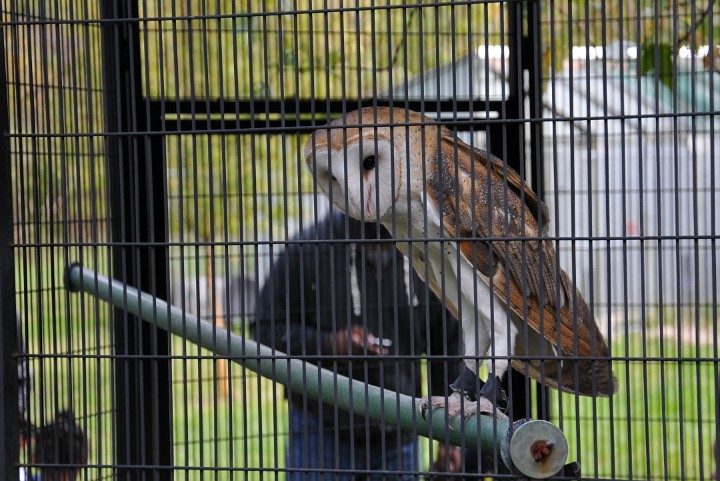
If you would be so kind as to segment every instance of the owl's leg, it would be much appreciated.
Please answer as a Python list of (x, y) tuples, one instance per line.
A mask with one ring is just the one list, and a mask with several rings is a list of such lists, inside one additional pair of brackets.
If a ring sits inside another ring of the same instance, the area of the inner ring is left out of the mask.
[(504, 308), (494, 309), (493, 316), (493, 328), (492, 337), (494, 341), (495, 350), (488, 353), (494, 355), (487, 360), (487, 364), (489, 372), (488, 379), (481, 390), (480, 395), (488, 400), (494, 405), (501, 409), (505, 410), (508, 403), (508, 399), (501, 385), (501, 379), (508, 369), (510, 364), (510, 356), (514, 349), (514, 344), (517, 334), (517, 327), (510, 321)]
[(472, 371), (465, 363), (459, 376), (450, 386), (453, 392), (457, 392), (469, 400), (473, 402), (477, 400), (477, 394), (481, 392), (484, 384), (484, 382), (478, 378), (477, 373)]
[[(478, 395), (483, 385), (477, 374), (478, 364), (476, 352), (480, 350), (486, 351), (489, 346), (489, 336), (485, 335), (484, 324), (480, 323), (481, 334), (476, 338), (476, 323), (473, 315), (463, 316), (463, 337), (465, 348), (463, 368), (460, 375), (450, 386), (452, 393), (449, 397), (435, 396), (421, 400), (420, 408), (424, 420), (427, 409), (444, 407), (451, 419), (461, 414), (463, 418), (468, 418), (478, 413), (494, 414), (494, 408), (486, 399), (478, 400)], [(467, 312), (473, 313), (469, 308)]]
[(508, 400), (506, 395), (502, 387), (500, 376), (496, 375), (491, 372), (479, 393), (482, 398), (486, 399), (495, 406), (504, 412), (507, 408)]

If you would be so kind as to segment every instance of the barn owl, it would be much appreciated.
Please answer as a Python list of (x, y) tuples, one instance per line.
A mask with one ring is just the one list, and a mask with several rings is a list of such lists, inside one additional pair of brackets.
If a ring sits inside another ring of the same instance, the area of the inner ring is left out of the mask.
[[(410, 260), (414, 269), (462, 323), (465, 357), (463, 373), (453, 384), (449, 408), (468, 416), (477, 412), (476, 399), (486, 399), (496, 406), (507, 401), (499, 381), (510, 366), (549, 386), (563, 391), (592, 396), (610, 396), (616, 391), (617, 382), (610, 368), (608, 348), (586, 303), (568, 275), (559, 266), (551, 240), (542, 240), (548, 225), (548, 211), (528, 185), (505, 162), (456, 138), (450, 130), (415, 112), (403, 109), (368, 108), (350, 113), (316, 130), (304, 144), (304, 158), (314, 177), (317, 189), (327, 194), (334, 205), (359, 220), (381, 222), (394, 237), (398, 249)], [(478, 361), (485, 359), (490, 373), (486, 382), (478, 381)], [(444, 399), (432, 398), (420, 404), (424, 414), (429, 406), (446, 405)]]

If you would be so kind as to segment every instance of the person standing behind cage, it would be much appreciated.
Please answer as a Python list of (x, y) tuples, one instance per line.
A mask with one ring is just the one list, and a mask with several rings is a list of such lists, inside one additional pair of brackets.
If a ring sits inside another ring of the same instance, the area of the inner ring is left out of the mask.
[[(460, 326), (415, 274), (384, 228), (374, 223), (362, 223), (340, 214), (328, 216), (295, 237), (274, 264), (272, 273), (260, 292), (252, 331), (256, 341), (293, 356), (307, 356), (319, 366), (363, 382), (408, 395), (421, 396), (421, 364), (418, 355), (458, 355), (460, 348)], [(415, 436), (391, 424), (373, 421), (312, 399), (301, 393), (289, 393), (289, 444), (287, 452), (288, 480), (385, 478), (416, 479), (419, 465), (418, 444)], [(432, 395), (446, 395), (450, 381), (458, 376), (457, 362), (429, 359)], [(455, 447), (447, 451), (441, 442), (435, 469), (459, 470), (459, 452)]]
[(74, 481), (87, 464), (88, 456), (88, 444), (87, 437), (83, 429), (77, 423), (72, 410), (64, 410), (56, 413), (54, 420), (39, 428), (33, 429), (31, 443), (31, 462), (38, 465), (39, 475), (28, 476), (26, 472), (21, 473), (20, 480), (27, 479), (34, 481)]

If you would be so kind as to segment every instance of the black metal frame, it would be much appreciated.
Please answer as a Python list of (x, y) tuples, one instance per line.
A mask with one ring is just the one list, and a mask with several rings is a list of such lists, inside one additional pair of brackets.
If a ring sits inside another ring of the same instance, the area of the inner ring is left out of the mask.
[[(148, 124), (142, 90), (139, 32), (139, 22), (125, 20), (139, 18), (138, 2), (116, 2), (108, 0), (101, 4), (102, 19), (110, 21), (103, 24), (103, 65), (106, 130), (129, 135), (109, 136), (106, 140), (106, 157), (112, 219), (112, 239), (115, 244), (112, 249), (113, 277), (161, 298), (168, 298), (168, 249), (157, 245), (143, 246), (145, 242), (166, 243), (166, 189), (163, 138), (135, 133), (148, 133), (156, 126)], [(115, 361), (116, 455), (118, 479), (172, 479), (172, 429), (171, 376), (169, 354), (169, 334), (128, 314), (127, 309), (116, 309), (114, 313), (115, 354), (122, 357)]]
[[(0, 380), (17, 379), (17, 360), (18, 344), (15, 297), (15, 279), (13, 241), (13, 226), (12, 189), (2, 188), (0, 192), (0, 229), (0, 318), (2, 322), (2, 335), (0, 335)], [(16, 463), (19, 456), (18, 384), (4, 381), (0, 396), (0, 476), (4, 479), (13, 479), (17, 473)], [(0, 32), (0, 160), (0, 179), (11, 179), (10, 145), (8, 135), (10, 129), (7, 88), (7, 83), (4, 35)]]
[[(713, 437), (720, 436), (720, 399), (703, 390), (686, 397), (688, 386), (716, 386), (720, 367), (717, 340), (711, 353), (685, 350), (685, 344), (717, 332), (717, 234), (710, 230), (717, 224), (713, 199), (717, 198), (717, 166), (702, 170), (697, 147), (704, 146), (708, 117), (710, 135), (718, 120), (716, 89), (704, 110), (698, 100), (700, 63), (693, 61), (685, 92), (673, 91), (673, 107), (661, 113), (663, 80), (681, 80), (682, 65), (660, 62), (667, 49), (701, 43), (717, 44), (717, 14), (713, 1), (672, 3), (629, 15), (631, 8), (595, 7), (571, 1), (565, 6), (531, 0), (490, 0), (502, 8), (501, 35), (510, 51), (504, 100), (367, 98), (266, 98), (248, 93), (249, 98), (147, 98), (142, 91), (156, 79), (144, 76), (142, 33), (157, 23), (188, 22), (184, 33), (196, 34), (195, 22), (214, 23), (220, 44), (225, 31), (270, 39), (268, 27), (240, 28), (238, 21), (262, 20), (287, 14), (248, 3), (249, 11), (194, 16), (177, 14), (143, 17), (139, 0), (103, 1), (101, 19), (92, 7), (79, 14), (75, 2), (14, 1), (4, 4), (0, 42), (0, 312), (2, 327), (0, 338), (0, 479), (14, 479), (20, 466), (35, 471), (47, 465), (17, 443), (24, 426), (18, 415), (18, 365), (34, 370), (41, 384), (27, 406), (41, 408), (26, 417), (43, 426), (55, 408), (71, 407), (83, 413), (83, 428), (96, 427), (103, 446), (90, 469), (127, 479), (169, 479), (174, 476), (173, 405), (169, 335), (121, 308), (113, 311), (109, 327), (105, 307), (90, 312), (84, 298), (64, 299), (56, 263), (92, 252), (99, 272), (111, 265), (111, 277), (163, 299), (169, 298), (170, 249), (168, 204), (174, 185), (168, 183), (170, 137), (262, 135), (269, 153), (276, 147), (266, 138), (308, 133), (328, 120), (360, 107), (389, 106), (454, 114), (440, 121), (457, 131), (483, 131), (490, 151), (531, 181), (534, 191), (554, 198), (557, 253), (572, 253), (573, 281), (589, 276), (589, 296), (606, 289), (607, 304), (590, 296), (589, 305), (623, 309), (624, 327), (616, 325), (613, 312), (607, 319), (608, 344), (620, 352), (608, 359), (620, 366), (620, 393), (607, 405), (579, 400), (569, 410), (564, 400), (515, 371), (506, 388), (512, 399), (512, 417), (550, 418), (551, 404), (565, 428), (575, 429), (578, 460), (593, 458), (596, 477), (692, 477), (692, 450), (703, 461)], [(394, 9), (435, 9), (486, 2), (476, 0), (451, 2), (400, 2), (396, 5), (347, 6), (290, 11), (290, 15)], [(83, 188), (104, 181), (102, 202), (72, 194), (70, 180), (77, 177)], [(603, 48), (603, 62), (576, 61), (569, 48), (583, 45)], [(104, 369), (113, 369), (107, 378), (78, 379), (77, 361)], [(587, 92), (602, 84), (603, 109), (592, 110), (593, 98), (575, 89), (583, 81)], [(96, 140), (104, 142), (105, 179), (96, 181)], [(693, 206), (694, 229), (666, 228), (688, 213), (684, 207)], [(631, 71), (648, 63), (654, 68), (651, 84), (633, 83), (649, 72), (629, 77)], [(661, 409), (654, 410), (652, 378), (658, 364)], [(637, 109), (607, 109), (614, 93), (620, 102), (638, 102)], [(226, 467), (186, 466), (200, 472), (251, 469), (231, 464)], [(637, 277), (616, 268), (636, 254)], [(206, 78), (214, 61), (206, 53), (205, 62), (190, 62), (190, 69), (204, 67)], [(100, 127), (96, 104), (101, 87), (105, 124)], [(704, 255), (712, 256), (711, 279), (703, 279)], [(92, 341), (84, 322), (102, 321)], [(629, 442), (627, 461), (615, 462), (621, 452), (625, 434)], [(101, 229), (111, 213), (109, 232), (85, 234), (84, 228)], [(252, 242), (223, 240), (218, 244), (262, 245), (258, 235)], [(642, 93), (653, 94), (654, 108), (644, 109)], [(576, 275), (587, 254), (590, 276)], [(652, 308), (677, 307), (653, 320)], [(680, 433), (677, 457), (671, 444), (676, 427)], [(472, 111), (498, 113), (497, 118), (473, 117)], [(266, 79), (271, 69), (266, 41), (264, 57)], [(585, 222), (590, 234), (576, 235), (573, 229)], [(639, 49), (637, 58), (624, 51), (632, 41)], [(279, 52), (280, 72), (292, 66)], [(619, 40), (618, 57), (610, 58), (610, 46)], [(548, 81), (547, 103), (543, 105), (542, 81)], [(226, 248), (226, 267), (238, 255)], [(710, 156), (717, 150), (717, 138), (710, 136)], [(97, 78), (100, 47), (104, 80)], [(646, 144), (643, 127), (647, 127), (655, 145)], [(708, 468), (701, 461), (698, 478), (707, 477)], [(590, 193), (580, 210), (573, 200)], [(593, 220), (619, 219), (597, 228)], [(701, 302), (699, 284), (712, 296)], [(659, 272), (657, 286), (644, 273)], [(180, 203), (194, 194), (181, 189)], [(669, 392), (676, 393), (679, 408), (675, 410)], [(683, 331), (695, 324), (694, 340)], [(644, 28), (644, 19), (656, 20), (652, 29)], [(318, 68), (313, 52), (308, 72)], [(28, 61), (18, 60), (27, 44)], [(391, 84), (395, 63), (386, 68)], [(660, 179), (666, 176), (675, 180), (665, 187)], [(642, 124), (630, 139), (631, 124)], [(683, 366), (694, 366), (694, 375), (683, 372)], [(693, 105), (680, 108), (687, 94)], [(624, 331), (625, 349), (616, 347)], [(548, 53), (552, 66), (541, 69)], [(658, 258), (658, 269), (644, 269)], [(692, 285), (685, 294), (685, 272)], [(641, 308), (634, 321), (627, 312)], [(208, 245), (195, 235), (194, 246)], [(272, 420), (277, 436), (278, 409)], [(587, 208), (588, 219), (575, 215)], [(16, 324), (18, 311), (27, 322)], [(655, 460), (656, 443), (664, 444)], [(442, 46), (439, 34), (431, 47)], [(609, 456), (598, 455), (603, 444)], [(196, 202), (205, 194), (195, 189)], [(71, 335), (55, 335), (65, 328)]]

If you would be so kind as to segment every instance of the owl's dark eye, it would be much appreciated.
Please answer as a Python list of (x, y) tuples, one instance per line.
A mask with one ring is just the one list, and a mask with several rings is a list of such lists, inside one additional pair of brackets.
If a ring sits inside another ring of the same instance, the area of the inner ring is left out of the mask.
[(371, 155), (364, 158), (363, 162), (363, 166), (364, 170), (368, 171), (373, 169), (376, 165), (376, 157), (373, 155)]

